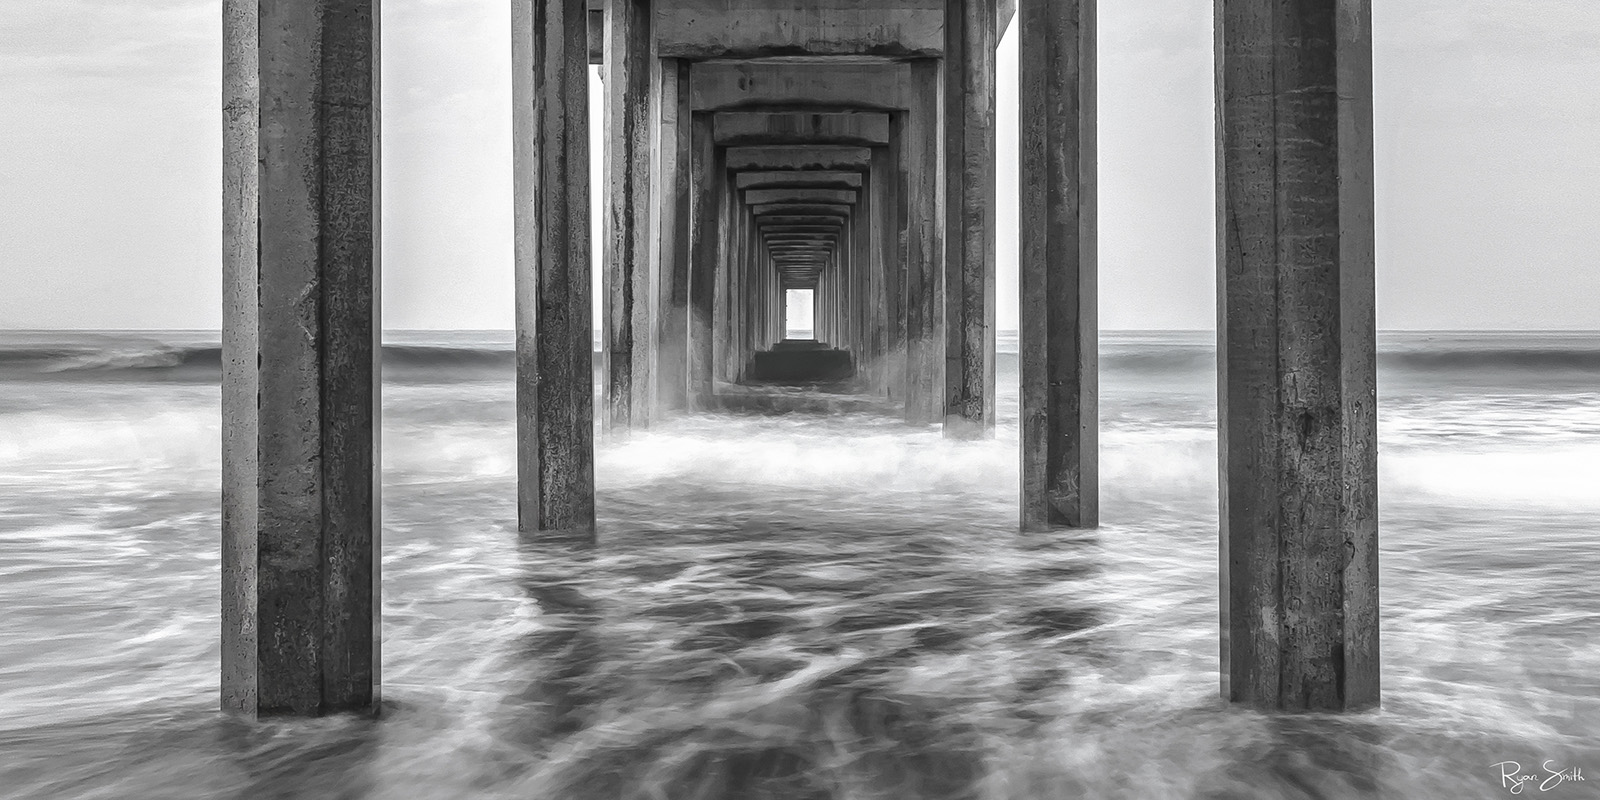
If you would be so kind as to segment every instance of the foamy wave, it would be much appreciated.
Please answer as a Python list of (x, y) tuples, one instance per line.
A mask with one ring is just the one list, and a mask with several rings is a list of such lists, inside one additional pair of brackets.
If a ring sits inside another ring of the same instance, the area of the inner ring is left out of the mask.
[(1469, 506), (1523, 504), (1560, 508), (1600, 508), (1600, 444), (1547, 449), (1488, 452), (1438, 451), (1385, 454), (1381, 462), (1381, 484), (1387, 492), (1414, 493)]

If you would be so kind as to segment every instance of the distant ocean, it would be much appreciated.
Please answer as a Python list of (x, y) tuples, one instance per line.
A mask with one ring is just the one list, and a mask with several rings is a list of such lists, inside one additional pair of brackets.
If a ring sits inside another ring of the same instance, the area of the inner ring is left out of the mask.
[[(1365, 716), (1271, 716), (1224, 707), (1217, 697), (1217, 493), (1214, 335), (1207, 333), (1105, 333), (1102, 342), (1102, 528), (1091, 532), (1017, 534), (1016, 336), (1000, 336), (1000, 427), (995, 441), (962, 444), (874, 413), (689, 415), (598, 450), (600, 549), (580, 557), (517, 537), (511, 335), (507, 333), (392, 333), (384, 346), (383, 716), (249, 723), (218, 714), (219, 354), (216, 332), (0, 332), (0, 798), (539, 798), (551, 800), (844, 800), (1158, 798), (1494, 798), (1511, 796), (1507, 762), (1536, 777), (1519, 794), (1557, 798), (1600, 797), (1600, 333), (1404, 333), (1380, 337), (1383, 711)], [(1584, 776), (1549, 785), (1545, 765)]]

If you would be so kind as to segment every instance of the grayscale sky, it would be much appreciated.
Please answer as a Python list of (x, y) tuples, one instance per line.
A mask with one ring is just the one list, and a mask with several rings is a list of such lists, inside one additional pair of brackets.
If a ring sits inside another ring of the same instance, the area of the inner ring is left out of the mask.
[[(1379, 318), (1384, 328), (1600, 328), (1600, 2), (1590, 0), (1381, 0), (1375, 3)], [(220, 322), (220, 0), (0, 0), (0, 328), (215, 328)], [(390, 328), (509, 328), (512, 322), (508, 10), (506, 0), (391, 0), (383, 5), (384, 319)], [(1211, 328), (1214, 314), (1212, 4), (1203, 0), (1107, 0), (1101, 3), (1101, 315), (1105, 328)], [(1015, 36), (1001, 49), (999, 326), (1015, 327)]]

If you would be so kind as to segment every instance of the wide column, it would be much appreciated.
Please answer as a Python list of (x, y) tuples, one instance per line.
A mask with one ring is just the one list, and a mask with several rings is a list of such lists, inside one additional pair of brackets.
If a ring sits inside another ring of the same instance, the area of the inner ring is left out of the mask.
[(924, 59), (911, 62), (912, 102), (895, 137), (900, 143), (903, 215), (905, 247), (902, 251), (906, 316), (905, 416), (909, 423), (929, 423), (944, 419), (944, 341), (942, 331), (944, 292), (944, 226), (940, 214), (940, 130), (939, 121), (940, 63), (936, 60)]
[(994, 232), (996, 69), (995, 0), (946, 0), (945, 113), (946, 263), (946, 382), (945, 435), (956, 438), (978, 438), (992, 435), (995, 422), (995, 293), (996, 273)]
[(1093, 527), (1098, 524), (1097, 179), (1095, 0), (1022, 0), (1019, 7), (1021, 124), (1020, 318), (1021, 416), (1021, 525), (1024, 530), (1039, 531), (1057, 527)]
[(633, 427), (648, 427), (652, 410), (653, 367), (656, 338), (653, 320), (651, 261), (652, 67), (649, 0), (610, 0), (605, 9), (606, 172), (607, 178), (604, 292), (605, 366), (606, 407), (603, 419), (608, 430), (621, 435)]
[(379, 288), (378, 20), (373, 0), (226, 0), (224, 7), (224, 251), (221, 703), (224, 709), (262, 715), (312, 715), (375, 708), (379, 681)]
[(579, 540), (592, 541), (594, 535), (593, 362), (589, 212), (589, 174), (587, 16), (585, 0), (515, 0), (512, 4), (515, 269), (517, 340), (517, 410), (519, 530), (525, 531), (562, 531)]
[(1217, 4), (1219, 119), (1219, 321), (1223, 693), (1232, 701), (1270, 709), (1337, 710), (1373, 707), (1379, 700), (1378, 581), (1371, 41), (1369, 0), (1222, 0)]

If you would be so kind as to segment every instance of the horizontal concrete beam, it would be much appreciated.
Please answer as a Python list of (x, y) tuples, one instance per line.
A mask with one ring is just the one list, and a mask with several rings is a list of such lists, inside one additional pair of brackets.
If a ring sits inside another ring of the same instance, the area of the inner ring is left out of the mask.
[(842, 113), (755, 112), (737, 111), (716, 113), (713, 119), (714, 137), (718, 144), (729, 146), (748, 146), (802, 144), (842, 144), (866, 146), (883, 146), (889, 143), (889, 115), (882, 112)]
[(690, 71), (690, 103), (693, 111), (744, 110), (788, 111), (841, 111), (873, 109), (892, 110), (908, 108), (914, 94), (910, 64), (894, 62), (856, 64), (810, 63), (798, 68), (793, 64), (762, 62), (704, 62), (694, 64)]
[(863, 184), (862, 173), (842, 171), (782, 170), (780, 171), (754, 171), (742, 172), (736, 175), (735, 184), (738, 189), (757, 188), (786, 188), (808, 186), (828, 188), (860, 188)]
[(842, 227), (843, 219), (836, 216), (814, 216), (798, 215), (794, 216), (774, 215), (765, 215), (756, 220), (758, 226), (763, 228), (788, 225), (825, 226), (835, 229)]
[(944, 0), (805, 0), (656, 0), (656, 48), (661, 57), (696, 59), (818, 55), (836, 56), (861, 55), (898, 58), (942, 55), (944, 45), (942, 31)]
[(798, 188), (800, 189), (753, 189), (745, 190), (744, 195), (745, 202), (750, 205), (760, 205), (778, 203), (798, 203), (805, 204), (820, 203), (854, 205), (858, 202), (859, 190), (845, 189)]
[(802, 214), (807, 215), (830, 215), (847, 218), (851, 215), (851, 206), (841, 204), (805, 203), (773, 203), (771, 204), (751, 204), (751, 213), (757, 216)]
[(871, 149), (866, 147), (842, 146), (768, 146), (764, 147), (729, 147), (726, 152), (726, 167), (731, 171), (772, 170), (865, 171), (871, 167)]
[(760, 232), (764, 240), (771, 241), (792, 240), (798, 238), (836, 240), (840, 238), (843, 232), (841, 228), (832, 228), (811, 227), (800, 229), (782, 229), (778, 230), (762, 229)]

